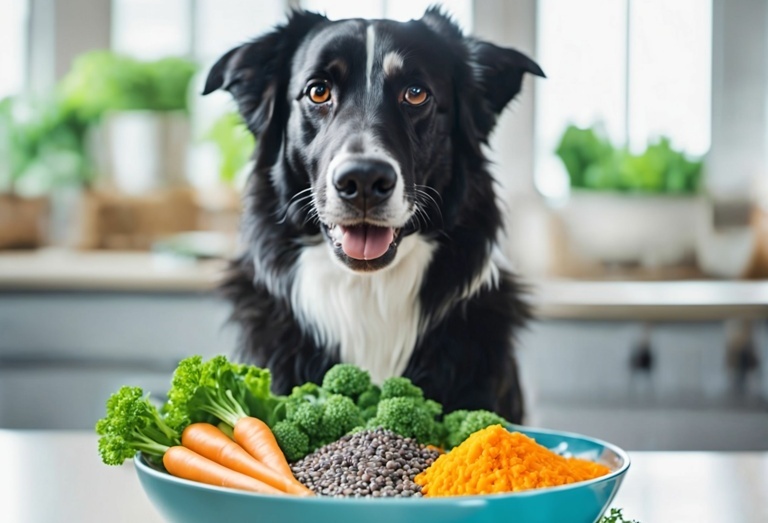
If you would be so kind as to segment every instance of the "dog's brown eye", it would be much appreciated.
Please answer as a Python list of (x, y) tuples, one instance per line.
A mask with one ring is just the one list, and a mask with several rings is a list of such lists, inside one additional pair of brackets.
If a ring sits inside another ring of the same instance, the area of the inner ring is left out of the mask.
[(329, 85), (323, 82), (318, 82), (310, 85), (307, 91), (307, 94), (310, 100), (314, 103), (319, 104), (327, 102), (330, 98), (331, 91)]
[(416, 106), (421, 105), (426, 102), (429, 97), (427, 90), (419, 86), (409, 86), (405, 91), (403, 95), (403, 100), (407, 103), (411, 105)]

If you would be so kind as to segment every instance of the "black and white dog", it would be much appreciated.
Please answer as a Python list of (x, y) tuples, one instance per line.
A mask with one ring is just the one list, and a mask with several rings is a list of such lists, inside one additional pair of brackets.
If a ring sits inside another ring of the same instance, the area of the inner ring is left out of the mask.
[(489, 408), (518, 423), (522, 418), (523, 404), (512, 346), (515, 331), (529, 316), (519, 286), (498, 259), (497, 236), (503, 222), (482, 150), (500, 112), (519, 91), (525, 72), (543, 76), (541, 69), (522, 53), (463, 36), (459, 28), (439, 10), (430, 8), (420, 20), (401, 23), (385, 20), (330, 20), (316, 13), (296, 12), (272, 32), (228, 52), (211, 68), (204, 95), (222, 87), (232, 94), (251, 132), (259, 139), (255, 168), (247, 187), (242, 228), (245, 252), (233, 265), (223, 289), (234, 305), (234, 319), (242, 326), (242, 357), (272, 370), (276, 391), (284, 393), (305, 380), (319, 382), (327, 368), (340, 361), (360, 365), (378, 382), (392, 375), (406, 375), (449, 411), (461, 408)]

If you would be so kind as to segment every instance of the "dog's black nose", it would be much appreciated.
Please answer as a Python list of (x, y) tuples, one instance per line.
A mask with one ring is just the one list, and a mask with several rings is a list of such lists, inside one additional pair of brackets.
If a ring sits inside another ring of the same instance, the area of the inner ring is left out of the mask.
[(397, 176), (393, 167), (387, 162), (372, 160), (350, 160), (338, 165), (333, 175), (333, 183), (340, 197), (362, 210), (372, 207), (384, 201), (392, 195), (397, 181)]

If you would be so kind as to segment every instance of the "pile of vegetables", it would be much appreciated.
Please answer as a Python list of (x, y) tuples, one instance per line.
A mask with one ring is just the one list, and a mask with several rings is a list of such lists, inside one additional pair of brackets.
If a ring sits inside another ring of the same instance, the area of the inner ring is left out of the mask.
[[(349, 433), (368, 428), (383, 428), (425, 444), (450, 449), (475, 431), (490, 425), (507, 422), (502, 418), (488, 411), (457, 411), (443, 417), (441, 404), (424, 397), (423, 391), (405, 377), (388, 378), (380, 387), (372, 383), (367, 372), (353, 365), (339, 363), (327, 372), (321, 384), (307, 383), (297, 387), (286, 397), (271, 393), (271, 376), (268, 370), (253, 366), (233, 363), (221, 355), (204, 362), (199, 355), (181, 360), (173, 376), (167, 402), (158, 409), (138, 387), (123, 387), (108, 399), (106, 417), (98, 421), (99, 451), (105, 464), (119, 465), (139, 451), (157, 465), (162, 464), (171, 474), (220, 485), (223, 477), (231, 484), (244, 484), (244, 474), (260, 482), (260, 492), (270, 492), (275, 488), (287, 493), (298, 493), (287, 461), (294, 462)], [(240, 475), (226, 474), (220, 467)]]
[(634, 154), (625, 147), (614, 147), (611, 143), (597, 127), (584, 129), (571, 125), (565, 131), (556, 151), (566, 167), (571, 187), (592, 190), (650, 193), (689, 194), (696, 192), (700, 184), (703, 164), (701, 160), (687, 158), (683, 152), (673, 149), (670, 139), (663, 137), (651, 144), (641, 154)]
[[(505, 420), (492, 412), (459, 410), (443, 415), (441, 404), (424, 397), (424, 392), (405, 377), (390, 378), (378, 386), (372, 383), (368, 373), (354, 365), (338, 364), (326, 373), (321, 384), (308, 383), (295, 387), (287, 397), (271, 393), (271, 375), (267, 369), (230, 362), (222, 355), (205, 361), (198, 355), (181, 360), (174, 373), (166, 402), (158, 406), (138, 387), (124, 386), (109, 398), (106, 405), (106, 416), (97, 423), (96, 430), (100, 437), (98, 447), (103, 463), (118, 466), (139, 452), (150, 462), (176, 476), (209, 484), (279, 495), (313, 495), (312, 491), (295, 478), (290, 464), (327, 445), (338, 445), (340, 439), (364, 431), (384, 429), (423, 445), (432, 445), (446, 451), (463, 444), (472, 434), (495, 425), (508, 425)], [(619, 523), (624, 521), (620, 511), (613, 511), (600, 523)]]

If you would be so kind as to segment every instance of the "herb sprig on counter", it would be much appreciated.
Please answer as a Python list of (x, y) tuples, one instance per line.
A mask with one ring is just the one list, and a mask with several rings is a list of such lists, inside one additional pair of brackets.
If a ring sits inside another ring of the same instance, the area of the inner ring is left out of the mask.
[(625, 519), (622, 513), (623, 509), (611, 508), (609, 514), (604, 516), (598, 523), (640, 523), (635, 520), (629, 520)]

